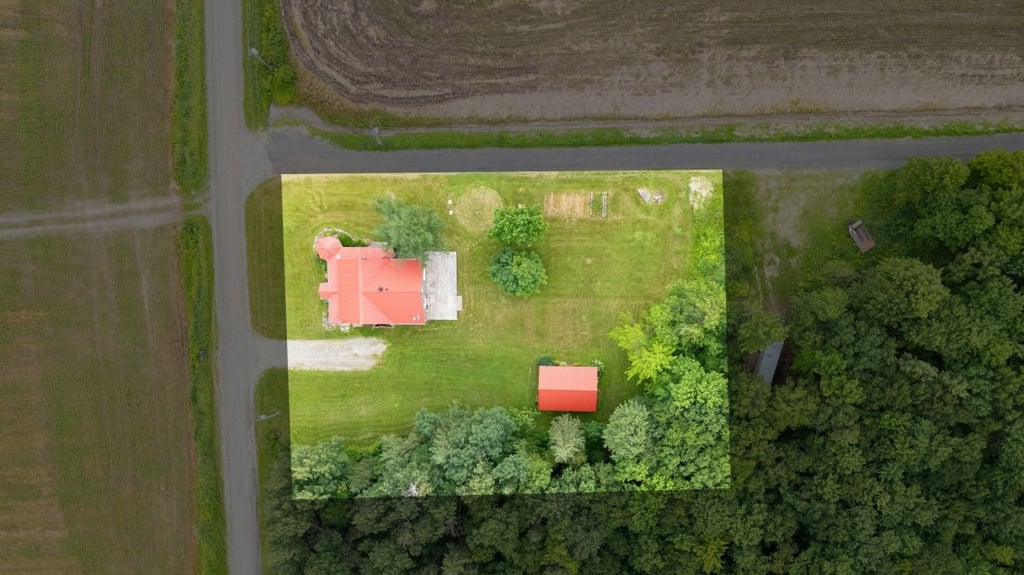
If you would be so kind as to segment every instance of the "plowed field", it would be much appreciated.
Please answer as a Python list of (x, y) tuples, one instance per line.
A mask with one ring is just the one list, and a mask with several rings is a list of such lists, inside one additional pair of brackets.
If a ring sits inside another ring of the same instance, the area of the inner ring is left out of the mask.
[(645, 118), (804, 113), (970, 109), (1019, 106), (1024, 87), (1024, 41), (1024, 3), (999, 1), (911, 0), (895, 3), (888, 0), (798, 0), (786, 2), (632, 0), (624, 3), (601, 0), (347, 0), (282, 0), (293, 56), (339, 101), (420, 115), (456, 118), (568, 119), (590, 117)]

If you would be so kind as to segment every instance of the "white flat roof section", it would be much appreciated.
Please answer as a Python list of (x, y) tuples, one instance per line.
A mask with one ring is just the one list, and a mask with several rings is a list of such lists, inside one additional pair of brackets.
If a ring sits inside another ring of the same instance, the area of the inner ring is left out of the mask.
[(770, 383), (773, 381), (776, 369), (781, 356), (781, 352), (783, 347), (783, 341), (777, 341), (769, 345), (759, 354), (755, 370), (756, 372), (765, 382)]
[(423, 294), (426, 317), (427, 321), (438, 320), (458, 320), (458, 314), (462, 309), (462, 297), (458, 294), (457, 281), (457, 261), (456, 252), (427, 252), (427, 256), (424, 266)]

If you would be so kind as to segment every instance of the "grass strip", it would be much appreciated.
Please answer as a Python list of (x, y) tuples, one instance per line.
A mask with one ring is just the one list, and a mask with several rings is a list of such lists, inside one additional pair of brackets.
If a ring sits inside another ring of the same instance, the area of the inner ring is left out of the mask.
[(259, 483), (259, 511), (262, 572), (266, 575), (272, 575), (279, 551), (285, 548), (285, 542), (275, 540), (269, 536), (272, 512), (268, 507), (274, 504), (274, 498), (280, 497), (275, 481), (280, 481), (280, 468), (275, 475), (275, 466), (289, 449), (288, 374), (286, 369), (276, 368), (267, 371), (261, 376), (255, 391), (255, 404), (258, 413), (273, 416), (256, 423), (256, 437)]
[(599, 128), (586, 130), (513, 132), (436, 132), (389, 134), (384, 133), (380, 145), (370, 133), (333, 132), (314, 128), (310, 130), (312, 134), (343, 148), (362, 151), (379, 150), (508, 148), (611, 146), (687, 143), (770, 142), (789, 142), (870, 139), (913, 138), (945, 136), (986, 135), (1024, 131), (1024, 126), (1004, 122), (1000, 123), (953, 123), (932, 127), (924, 127), (900, 125), (865, 126), (822, 125), (794, 131), (779, 131), (768, 125), (755, 126), (727, 125), (696, 130), (663, 129), (642, 133), (622, 128)]
[(285, 105), (293, 103), (297, 100), (296, 72), (289, 55), (289, 49), (279, 2), (275, 0), (242, 0), (243, 36), (243, 64), (245, 79), (244, 107), (246, 123), (251, 130), (266, 127), (271, 104)]
[(283, 249), (281, 200), (281, 177), (273, 177), (256, 187), (246, 200), (246, 232), (248, 256), (247, 261), (250, 296), (250, 313), (254, 329), (263, 336), (278, 339), (287, 339), (284, 282), (282, 264), (284, 260)]
[(226, 535), (213, 376), (213, 292), (212, 237), (210, 226), (203, 216), (191, 216), (184, 221), (179, 237), (178, 248), (188, 313), (190, 400), (193, 417), (198, 473), (197, 479), (199, 530), (199, 574), (206, 575), (227, 573)]
[(175, 0), (175, 24), (176, 30), (175, 53), (175, 93), (172, 123), (172, 160), (173, 178), (187, 198), (193, 197), (204, 190), (208, 177), (208, 145), (205, 73), (204, 14), (204, 3), (200, 0)]

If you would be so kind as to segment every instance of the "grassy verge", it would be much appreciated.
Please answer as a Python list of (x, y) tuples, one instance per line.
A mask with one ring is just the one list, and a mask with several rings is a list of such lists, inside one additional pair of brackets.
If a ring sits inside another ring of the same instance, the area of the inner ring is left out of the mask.
[(858, 126), (824, 125), (790, 131), (779, 131), (766, 124), (755, 126), (728, 125), (694, 130), (661, 129), (645, 133), (624, 129), (610, 128), (553, 132), (433, 132), (384, 135), (380, 146), (370, 134), (340, 132), (312, 129), (311, 133), (341, 147), (356, 150), (387, 150), (507, 147), (505, 148), (647, 145), (683, 143), (772, 142), (788, 142), (949, 136), (986, 135), (1024, 131), (1024, 126), (1006, 123), (990, 124), (952, 123), (933, 127), (923, 127), (899, 125), (877, 126)]
[(205, 82), (204, 3), (200, 0), (176, 0), (175, 7), (176, 38), (175, 43), (175, 93), (172, 126), (172, 157), (173, 177), (186, 197), (191, 197), (202, 191), (207, 182), (208, 172), (206, 89)]
[(725, 244), (725, 255), (727, 279), (726, 285), (730, 311), (739, 311), (739, 308), (751, 305), (763, 305), (759, 287), (763, 277), (759, 276), (761, 252), (764, 233), (761, 217), (761, 209), (757, 201), (758, 183), (757, 177), (753, 172), (742, 170), (728, 170), (723, 172), (723, 187), (729, 191), (724, 198)]
[(204, 575), (227, 573), (225, 524), (213, 376), (213, 291), (212, 240), (210, 228), (204, 217), (192, 216), (183, 223), (179, 239), (179, 254), (188, 311), (190, 399), (193, 416), (198, 472), (197, 484), (199, 519), (199, 573)]
[[(625, 377), (625, 356), (606, 334), (619, 324), (622, 312), (634, 313), (663, 298), (667, 286), (690, 270), (691, 212), (687, 198), (689, 179), (698, 173), (657, 171), (542, 174), (475, 174), (396, 176), (287, 177), (280, 192), (269, 186), (262, 193), (282, 196), (284, 283), (289, 338), (332, 338), (346, 335), (323, 327), (324, 304), (315, 296), (321, 272), (311, 248), (315, 234), (325, 227), (340, 227), (363, 238), (371, 234), (379, 218), (371, 208), (372, 197), (386, 190), (405, 200), (437, 208), (448, 221), (447, 242), (458, 253), (459, 287), (465, 306), (457, 321), (372, 332), (390, 344), (378, 366), (366, 372), (326, 373), (294, 371), (290, 375), (292, 440), (307, 444), (340, 433), (353, 445), (365, 444), (386, 433), (404, 433), (419, 406), (442, 410), (454, 399), (471, 406), (505, 405), (531, 407), (536, 393), (536, 360), (543, 355), (581, 364), (597, 357), (607, 365), (596, 419), (606, 419), (617, 404), (637, 391)], [(550, 282), (529, 299), (504, 297), (485, 272), (497, 245), (483, 238), (494, 206), (519, 204), (545, 204), (550, 228), (536, 249), (545, 262)], [(636, 192), (638, 186), (665, 192), (663, 204), (643, 204)], [(250, 232), (275, 217), (249, 211)], [(601, 218), (601, 192), (609, 191), (608, 218)], [(260, 258), (253, 250), (266, 243), (250, 238), (250, 259)], [(722, 189), (719, 172), (700, 172)], [(587, 203), (592, 191), (596, 200), (593, 216)], [(272, 199), (250, 203), (272, 209)], [(253, 287), (263, 283), (254, 274)], [(446, 206), (452, 198), (451, 216)]]
[[(243, 50), (245, 81), (244, 105), (246, 124), (251, 130), (266, 126), (271, 103), (283, 105), (293, 103), (296, 99), (297, 91), (296, 72), (289, 55), (288, 43), (283, 23), (280, 6), (278, 0), (242, 0), (243, 24)], [(250, 54), (250, 49), (255, 49), (257, 55)]]
[(274, 552), (280, 542), (272, 541), (268, 538), (269, 526), (269, 516), (268, 503), (280, 495), (273, 487), (274, 481), (280, 479), (274, 476), (274, 466), (288, 449), (289, 442), (288, 385), (288, 375), (285, 369), (270, 369), (262, 375), (257, 385), (255, 393), (255, 405), (258, 414), (278, 414), (256, 424), (256, 439), (260, 496), (258, 504), (260, 526), (262, 570), (265, 575), (272, 575), (274, 565)]
[(287, 339), (284, 296), (282, 223), (281, 218), (281, 178), (275, 177), (261, 184), (248, 197), (246, 203), (246, 232), (248, 255), (247, 259), (250, 297), (250, 312), (254, 329), (264, 336), (277, 339)]

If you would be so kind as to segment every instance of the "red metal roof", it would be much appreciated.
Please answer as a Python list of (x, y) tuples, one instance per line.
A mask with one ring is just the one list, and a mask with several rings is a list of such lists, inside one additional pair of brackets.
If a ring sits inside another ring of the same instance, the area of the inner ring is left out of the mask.
[(369, 325), (421, 325), (426, 322), (422, 293), (423, 269), (420, 261), (412, 259), (395, 260), (381, 247), (343, 247), (336, 238), (324, 237), (317, 240), (316, 249), (319, 256), (327, 262), (327, 281), (319, 286), (320, 297), (328, 301), (328, 321), (334, 324)]
[(597, 410), (598, 373), (596, 367), (539, 366), (538, 395), (538, 409), (542, 411), (566, 411), (593, 412)]

